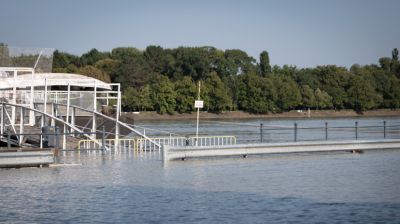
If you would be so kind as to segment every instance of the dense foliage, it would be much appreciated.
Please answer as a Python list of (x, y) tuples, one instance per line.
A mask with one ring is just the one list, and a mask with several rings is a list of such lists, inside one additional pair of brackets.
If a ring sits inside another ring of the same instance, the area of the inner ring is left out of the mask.
[(205, 102), (205, 110), (216, 112), (228, 110), (242, 110), (254, 113), (262, 113), (286, 111), (293, 109), (352, 109), (361, 111), (378, 108), (389, 108), (396, 109), (400, 107), (400, 66), (397, 49), (392, 50), (392, 57), (384, 57), (379, 59), (379, 65), (374, 64), (362, 66), (355, 64), (349, 69), (332, 65), (317, 66), (316, 68), (297, 68), (293, 66), (271, 66), (268, 51), (263, 51), (260, 55), (260, 63), (243, 51), (236, 49), (222, 51), (213, 47), (181, 47), (173, 49), (164, 49), (158, 46), (149, 46), (143, 51), (129, 47), (116, 48), (109, 52), (103, 52), (93, 49), (79, 57), (67, 53), (56, 51), (54, 55), (53, 72), (67, 72), (83, 74), (109, 82), (118, 82), (122, 84), (123, 98), (123, 106), (125, 110), (155, 110), (160, 113), (189, 112), (193, 111), (194, 100), (197, 99), (197, 82), (201, 81), (201, 97)]

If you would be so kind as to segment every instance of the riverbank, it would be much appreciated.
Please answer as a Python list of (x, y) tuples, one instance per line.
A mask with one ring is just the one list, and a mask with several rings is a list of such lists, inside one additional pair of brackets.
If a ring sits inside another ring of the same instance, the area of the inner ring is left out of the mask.
[[(200, 112), (200, 118), (204, 120), (212, 120), (214, 119), (219, 120), (242, 119), (266, 119), (301, 118), (331, 118), (338, 117), (336, 118), (345, 117), (371, 117), (400, 116), (400, 110), (381, 109), (375, 110), (366, 111), (362, 113), (358, 113), (352, 110), (311, 110), (309, 115), (307, 111), (292, 111), (280, 113), (258, 114), (254, 114), (241, 111), (229, 111), (218, 113), (220, 114), (205, 112)], [(190, 113), (176, 113), (172, 115), (166, 114), (161, 115), (153, 111), (149, 112), (123, 112), (122, 116), (128, 119), (132, 119), (135, 121), (144, 121), (167, 120), (196, 120), (196, 112)]]

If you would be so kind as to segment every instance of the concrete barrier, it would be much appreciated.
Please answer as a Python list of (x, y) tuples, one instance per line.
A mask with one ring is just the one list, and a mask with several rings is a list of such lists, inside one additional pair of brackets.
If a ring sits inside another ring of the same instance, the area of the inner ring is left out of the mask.
[(30, 167), (47, 166), (50, 164), (54, 163), (54, 155), (52, 151), (18, 151), (14, 152), (0, 152), (0, 168), (9, 168)]
[(240, 156), (268, 154), (296, 153), (317, 152), (342, 151), (354, 151), (376, 149), (400, 149), (400, 139), (393, 139), (389, 140), (362, 140), (340, 141), (324, 141), (302, 142), (278, 143), (243, 144), (207, 147), (174, 147), (166, 145), (162, 148), (163, 152), (162, 153), (164, 161), (180, 159), (206, 157), (235, 156)]

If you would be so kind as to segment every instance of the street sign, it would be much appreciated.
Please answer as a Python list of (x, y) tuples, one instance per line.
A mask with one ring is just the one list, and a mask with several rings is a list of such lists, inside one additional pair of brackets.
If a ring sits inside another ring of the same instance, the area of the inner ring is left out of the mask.
[(195, 104), (194, 107), (197, 108), (203, 108), (203, 101), (201, 100), (195, 100)]

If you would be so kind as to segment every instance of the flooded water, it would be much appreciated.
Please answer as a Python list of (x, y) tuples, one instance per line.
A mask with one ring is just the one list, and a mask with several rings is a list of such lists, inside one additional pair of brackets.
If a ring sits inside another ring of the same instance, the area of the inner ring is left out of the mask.
[[(0, 169), (0, 223), (95, 223), (99, 222), (112, 223), (350, 223), (400, 223), (400, 150), (372, 150), (361, 154), (332, 153), (255, 156), (246, 158), (227, 158), (178, 161), (163, 163), (158, 152), (137, 153), (132, 151), (121, 151), (101, 153), (97, 151), (80, 152), (64, 152), (57, 158), (61, 164), (81, 164), (79, 165), (66, 165), (48, 168)], [(178, 127), (177, 131), (187, 128), (188, 122), (175, 123)], [(145, 123), (149, 127), (163, 127), (169, 124)], [(325, 124), (322, 120), (298, 121), (299, 122), (318, 122)], [(378, 119), (370, 119), (365, 122), (382, 122)], [(347, 120), (335, 120), (340, 122), (351, 123)], [(294, 120), (285, 120), (290, 125)], [(257, 123), (260, 121), (244, 121)]]
[[(310, 119), (270, 119), (217, 121), (207, 120), (201, 120), (199, 127), (199, 136), (210, 135), (228, 135), (237, 136), (237, 143), (259, 143), (261, 139), (260, 125), (262, 124), (262, 132), (263, 142), (287, 142), (294, 141), (294, 125), (297, 124), (296, 141), (326, 140), (347, 140), (356, 139), (356, 131), (357, 133), (357, 139), (367, 139), (400, 138), (400, 118), (396, 117), (387, 117), (385, 118), (354, 118)], [(195, 136), (196, 132), (196, 121), (186, 121), (182, 122), (172, 121), (166, 122), (141, 122), (137, 124), (140, 130), (145, 129), (148, 136), (168, 136), (171, 132), (179, 136)]]

